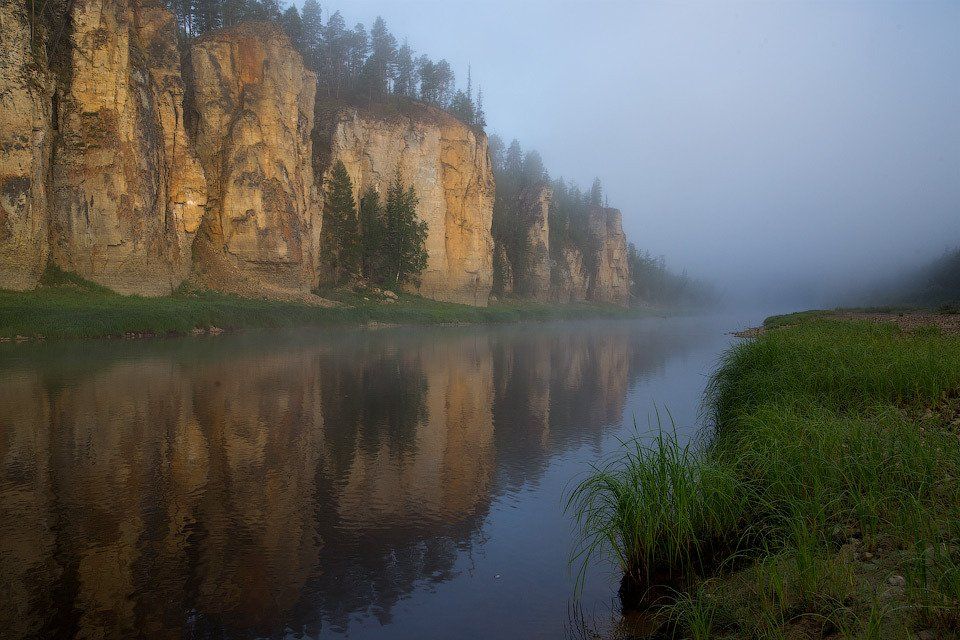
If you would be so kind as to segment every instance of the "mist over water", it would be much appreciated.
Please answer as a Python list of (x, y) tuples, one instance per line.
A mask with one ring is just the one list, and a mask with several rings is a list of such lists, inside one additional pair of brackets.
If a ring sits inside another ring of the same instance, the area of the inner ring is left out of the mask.
[[(732, 339), (726, 332), (758, 318), (728, 317), (421, 330), (255, 333), (211, 339), (20, 346), (0, 345), (0, 562), (0, 616), (4, 637), (124, 637), (140, 632), (152, 637), (488, 638), (564, 637), (571, 627), (573, 523), (562, 507), (567, 490), (596, 461), (616, 451), (622, 439), (649, 432), (657, 411), (671, 412), (684, 438), (695, 434), (700, 395), (718, 354)], [(616, 569), (603, 562), (591, 563), (579, 610), (602, 626), (615, 619)]]

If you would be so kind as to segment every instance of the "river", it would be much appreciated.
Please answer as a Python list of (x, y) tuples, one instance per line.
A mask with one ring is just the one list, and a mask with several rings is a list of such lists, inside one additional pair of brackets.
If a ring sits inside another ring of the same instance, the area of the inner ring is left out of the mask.
[(581, 638), (584, 626), (606, 633), (617, 618), (617, 570), (600, 559), (589, 565), (581, 597), (574, 598), (573, 520), (564, 510), (564, 494), (596, 462), (616, 451), (622, 439), (650, 433), (657, 413), (686, 437), (695, 432), (703, 389), (722, 352), (733, 340), (729, 332), (763, 318), (753, 315), (515, 325), (258, 333), (148, 341), (102, 341), (0, 345), (0, 627), (4, 638), (90, 637), (225, 638)]

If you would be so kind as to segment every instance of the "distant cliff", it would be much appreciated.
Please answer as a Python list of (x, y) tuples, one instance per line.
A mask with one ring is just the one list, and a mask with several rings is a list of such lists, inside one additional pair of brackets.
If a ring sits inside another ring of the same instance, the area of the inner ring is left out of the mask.
[(586, 212), (584, 235), (580, 243), (551, 240), (549, 216), (553, 191), (546, 183), (520, 189), (510, 209), (510, 216), (503, 228), (494, 227), (496, 265), (498, 270), (496, 295), (562, 302), (590, 301), (625, 306), (629, 305), (631, 277), (628, 258), (626, 237), (623, 231), (621, 211), (613, 208), (591, 205)]

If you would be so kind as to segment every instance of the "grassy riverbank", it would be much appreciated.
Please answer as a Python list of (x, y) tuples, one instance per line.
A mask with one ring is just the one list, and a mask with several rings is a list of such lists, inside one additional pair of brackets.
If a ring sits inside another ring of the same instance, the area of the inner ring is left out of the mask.
[[(648, 446), (635, 444), (624, 458), (600, 469), (571, 496), (583, 529), (585, 553), (611, 549), (624, 570), (626, 605), (668, 594), (657, 611), (666, 637), (721, 638), (956, 638), (960, 632), (960, 338), (933, 327), (899, 328), (895, 325), (806, 314), (770, 320), (762, 333), (730, 350), (711, 384), (708, 401), (718, 427), (709, 441), (695, 451), (666, 436)], [(669, 585), (669, 589), (649, 589), (654, 584)]]
[(482, 308), (434, 301), (403, 293), (394, 301), (378, 295), (335, 292), (324, 293), (340, 302), (340, 306), (326, 307), (304, 303), (245, 298), (208, 291), (181, 290), (169, 296), (154, 298), (118, 295), (102, 287), (62, 272), (47, 272), (42, 287), (30, 292), (0, 291), (0, 340), (42, 336), (47, 339), (104, 337), (108, 336), (188, 334), (198, 330), (238, 330), (243, 329), (380, 323), (395, 324), (495, 323), (603, 317), (613, 318), (637, 316), (648, 312), (594, 304), (551, 305), (521, 301), (509, 301)]

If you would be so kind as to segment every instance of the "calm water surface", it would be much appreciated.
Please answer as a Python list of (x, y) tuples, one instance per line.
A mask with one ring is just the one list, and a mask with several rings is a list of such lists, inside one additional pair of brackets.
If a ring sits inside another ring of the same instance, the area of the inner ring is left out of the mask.
[(669, 410), (682, 433), (693, 433), (705, 380), (731, 339), (727, 332), (763, 318), (754, 316), (510, 326), (272, 333), (155, 341), (0, 345), (0, 635), (4, 638), (76, 637), (245, 638), (554, 638), (577, 635), (578, 619), (604, 631), (615, 617), (618, 573), (603, 561), (591, 565), (579, 604), (573, 601), (574, 576), (568, 563), (574, 532), (562, 498), (591, 462), (617, 451), (619, 440), (647, 430), (657, 408)]

